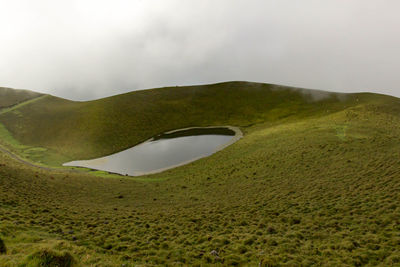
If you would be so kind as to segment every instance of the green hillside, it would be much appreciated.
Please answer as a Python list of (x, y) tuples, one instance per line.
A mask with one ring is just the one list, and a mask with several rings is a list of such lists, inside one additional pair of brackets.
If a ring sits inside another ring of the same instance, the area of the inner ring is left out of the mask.
[(0, 110), (3, 108), (10, 107), (17, 104), (40, 96), (41, 94), (34, 92), (26, 90), (17, 90), (9, 88), (1, 87), (0, 88)]
[[(232, 125), (243, 127), (263, 122), (280, 123), (329, 114), (356, 104), (355, 97), (362, 101), (369, 98), (365, 95), (349, 95), (324, 93), (316, 91), (303, 91), (293, 88), (273, 85), (242, 82), (230, 82), (203, 86), (173, 87), (139, 91), (88, 102), (74, 102), (48, 95), (28, 104), (0, 115), (0, 121), (18, 142), (29, 146), (29, 150), (38, 147), (48, 149), (32, 157), (53, 165), (58, 165), (63, 161), (67, 161), (75, 159), (86, 159), (110, 154), (132, 146), (150, 137), (165, 131), (193, 126)], [(319, 102), (314, 100), (322, 97)]]
[(184, 166), (144, 177), (96, 176), (88, 172), (70, 172), (66, 170), (46, 170), (21, 163), (0, 149), (0, 240), (4, 241), (6, 252), (2, 254), (0, 241), (0, 266), (36, 266), (40, 264), (74, 262), (78, 266), (234, 266), (365, 266), (400, 266), (400, 99), (374, 94), (334, 94), (266, 84), (233, 82), (204, 86), (174, 87), (140, 91), (89, 102), (74, 102), (50, 96), (43, 96), (31, 102), (19, 105), (0, 114), (1, 147), (31, 161), (55, 166), (68, 159), (88, 158), (116, 152), (164, 131), (191, 126), (228, 125), (239, 126), (245, 135), (242, 139), (220, 152)]

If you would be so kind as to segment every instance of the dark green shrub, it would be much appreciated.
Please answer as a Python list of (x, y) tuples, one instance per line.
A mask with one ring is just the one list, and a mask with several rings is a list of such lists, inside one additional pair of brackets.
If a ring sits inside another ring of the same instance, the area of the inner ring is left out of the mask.
[(270, 267), (279, 266), (279, 260), (277, 258), (273, 257), (266, 256), (260, 260), (259, 265), (261, 267)]
[(236, 255), (230, 255), (226, 257), (224, 263), (227, 266), (238, 266), (242, 264), (243, 263), (243, 259), (240, 256)]
[(247, 252), (248, 250), (249, 249), (245, 246), (243, 245), (238, 247), (238, 252), (241, 254), (243, 254)]
[(252, 245), (254, 243), (255, 239), (252, 237), (250, 238), (249, 238), (244, 241), (244, 245)]
[(71, 267), (75, 265), (75, 260), (72, 255), (68, 252), (64, 251), (56, 251), (48, 248), (44, 248), (40, 250), (39, 250), (28, 256), (27, 260), (28, 262), (28, 266), (49, 267)]
[(267, 229), (267, 233), (270, 234), (276, 234), (277, 233), (276, 229), (271, 226), (270, 225)]
[(296, 224), (300, 224), (301, 223), (301, 219), (299, 218), (291, 218), (290, 222), (292, 225)]

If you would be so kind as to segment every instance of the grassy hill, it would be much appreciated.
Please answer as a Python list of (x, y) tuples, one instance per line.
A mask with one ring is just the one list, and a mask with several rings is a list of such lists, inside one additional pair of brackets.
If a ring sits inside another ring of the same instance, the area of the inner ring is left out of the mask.
[[(244, 127), (263, 122), (280, 123), (329, 114), (356, 104), (355, 97), (362, 101), (368, 100), (368, 95), (348, 95), (298, 89), (273, 85), (241, 82), (230, 82), (203, 86), (173, 87), (139, 91), (88, 102), (75, 102), (47, 95), (33, 102), (0, 114), (0, 121), (18, 142), (29, 146), (29, 149), (42, 148), (31, 159), (58, 166), (63, 161), (92, 158), (113, 153), (132, 146), (150, 137), (165, 131), (193, 126), (232, 125)], [(3, 129), (3, 135), (7, 134)], [(18, 154), (24, 154), (22, 150)]]
[(65, 262), (72, 260), (83, 266), (225, 265), (278, 266), (320, 265), (329, 266), (358, 266), (367, 265), (398, 266), (400, 262), (400, 99), (374, 94), (335, 94), (264, 84), (233, 82), (205, 86), (175, 87), (141, 91), (88, 102), (74, 102), (50, 96), (43, 96), (32, 102), (18, 106), (0, 115), (2, 146), (17, 153), (22, 157), (48, 165), (58, 165), (65, 159), (89, 158), (115, 152), (135, 144), (163, 131), (191, 126), (228, 125), (239, 126), (245, 134), (241, 140), (220, 152), (187, 165), (161, 173), (138, 178), (113, 176), (100, 177), (89, 174), (39, 169), (19, 162), (0, 152), (0, 237), (7, 248), (6, 254), (0, 255), (0, 265), (37, 264), (49, 259)]
[(10, 107), (17, 104), (42, 95), (42, 94), (31, 91), (25, 90), (18, 90), (9, 88), (1, 87), (0, 88), (0, 110), (3, 108)]

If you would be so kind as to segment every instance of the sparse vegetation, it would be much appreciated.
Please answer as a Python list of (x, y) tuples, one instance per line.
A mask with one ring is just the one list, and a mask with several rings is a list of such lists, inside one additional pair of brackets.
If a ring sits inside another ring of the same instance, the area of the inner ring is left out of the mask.
[[(16, 152), (25, 151), (26, 147), (44, 148), (52, 153), (46, 155), (36, 151), (36, 159), (55, 165), (63, 157), (98, 155), (106, 151), (114, 152), (166, 130), (182, 127), (229, 124), (241, 127), (245, 137), (231, 146), (211, 156), (181, 167), (157, 174), (136, 178), (113, 175), (94, 176), (99, 172), (68, 172), (63, 169), (50, 171), (29, 166), (0, 153), (0, 234), (7, 242), (7, 254), (0, 256), (0, 266), (19, 266), (46, 255), (71, 255), (80, 266), (190, 265), (311, 266), (357, 266), (370, 265), (397, 266), (400, 261), (399, 233), (400, 229), (400, 101), (396, 98), (372, 94), (338, 95), (314, 102), (295, 91), (283, 88), (281, 92), (269, 85), (258, 86), (242, 83), (232, 83), (194, 89), (189, 86), (186, 96), (183, 88), (155, 90), (86, 103), (77, 103), (46, 97), (18, 109), (19, 117), (9, 112), (1, 115), (0, 120), (12, 134), (8, 139), (1, 139), (2, 145)], [(142, 109), (120, 116), (121, 127), (107, 131), (114, 123), (99, 124), (103, 115), (101, 105), (117, 123), (116, 114), (128, 105), (142, 103)], [(86, 124), (72, 120), (78, 113), (90, 117)], [(87, 152), (72, 143), (83, 144), (87, 138), (85, 146), (92, 147)], [(57, 129), (39, 129), (53, 123)], [(216, 102), (203, 106), (213, 95)], [(115, 133), (113, 140), (103, 141)], [(217, 105), (224, 103), (226, 110)], [(65, 140), (61, 142), (58, 131)], [(35, 126), (31, 119), (41, 126)]]

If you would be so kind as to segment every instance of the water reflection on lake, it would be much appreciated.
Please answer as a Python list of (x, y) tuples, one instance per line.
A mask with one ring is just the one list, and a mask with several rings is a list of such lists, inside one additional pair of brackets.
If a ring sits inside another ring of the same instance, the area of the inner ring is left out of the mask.
[(93, 169), (134, 176), (157, 172), (185, 164), (200, 158), (208, 156), (238, 140), (241, 136), (240, 130), (234, 127), (208, 127), (206, 128), (194, 128), (178, 130), (169, 132), (156, 136), (145, 142), (126, 150), (101, 158), (90, 160), (74, 161), (63, 164), (65, 166), (87, 167)]

